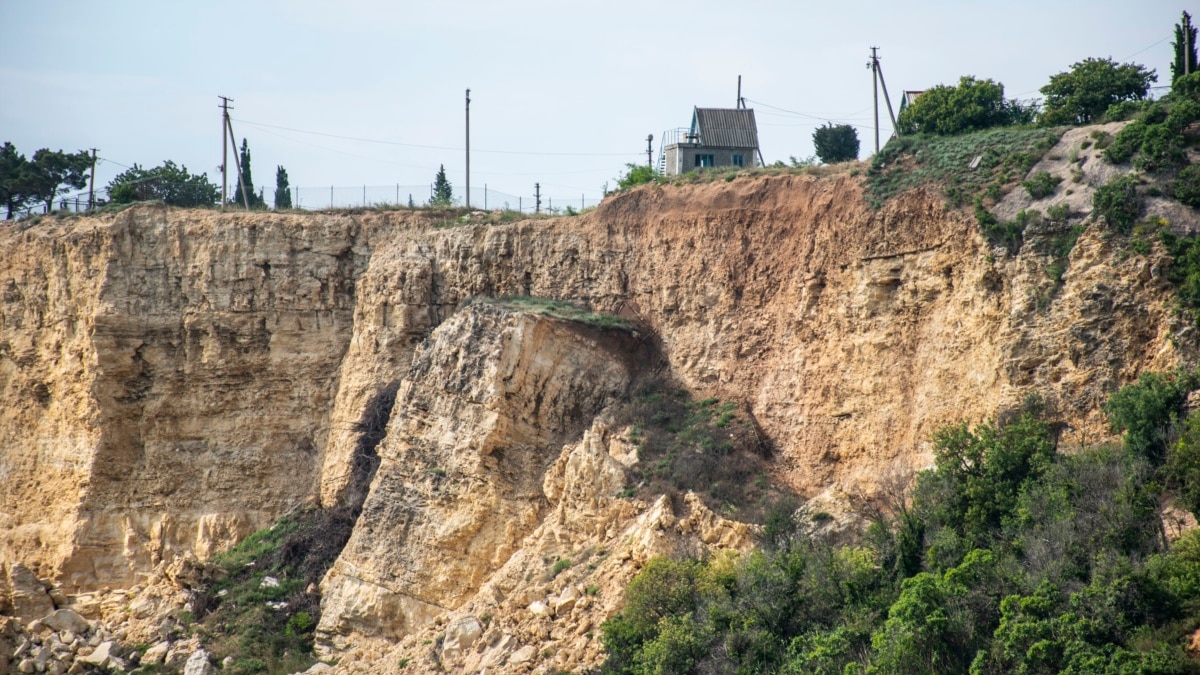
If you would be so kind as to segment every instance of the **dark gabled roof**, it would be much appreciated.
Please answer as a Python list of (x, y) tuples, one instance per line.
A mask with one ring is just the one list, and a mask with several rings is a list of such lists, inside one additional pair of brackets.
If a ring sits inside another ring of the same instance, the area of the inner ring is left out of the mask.
[(698, 136), (701, 144), (708, 146), (742, 148), (758, 148), (757, 128), (753, 109), (735, 109), (703, 108), (695, 107), (691, 133)]

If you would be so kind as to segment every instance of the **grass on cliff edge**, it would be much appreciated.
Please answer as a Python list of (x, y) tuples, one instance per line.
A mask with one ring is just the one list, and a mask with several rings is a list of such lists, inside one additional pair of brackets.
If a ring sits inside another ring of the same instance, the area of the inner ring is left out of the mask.
[(231, 550), (215, 557), (201, 568), (201, 583), (192, 589), (195, 617), (186, 613), (176, 618), (200, 637), (202, 645), (218, 663), (229, 656), (234, 660), (221, 672), (245, 675), (252, 673), (282, 674), (302, 671), (317, 662), (313, 655), (313, 635), (320, 609), (319, 583), (348, 539), (354, 523), (350, 509), (307, 509), (281, 518), (269, 528), (254, 533)]
[[(902, 136), (889, 141), (873, 159), (868, 175), (866, 196), (873, 207), (878, 208), (889, 199), (905, 191), (929, 185), (941, 187), (949, 204), (956, 208), (970, 203), (974, 197), (984, 195), (996, 199), (1017, 184), (1041, 157), (1057, 143), (1066, 128), (1002, 127), (971, 133), (949, 136), (920, 135)], [(970, 166), (977, 156), (980, 162), (974, 169)]]
[(666, 493), (674, 501), (688, 491), (696, 492), (710, 509), (726, 517), (744, 522), (761, 523), (772, 504), (787, 496), (769, 479), (770, 447), (750, 413), (734, 402), (714, 398), (694, 399), (688, 391), (665, 377), (653, 377), (635, 387), (630, 397), (615, 413), (615, 425), (629, 427), (629, 440), (638, 448), (639, 462), (629, 472), (629, 484), (622, 496), (650, 499)]
[(633, 328), (630, 322), (617, 316), (595, 313), (565, 301), (529, 296), (504, 296), (495, 298), (474, 298), (473, 302), (483, 302), (511, 309), (529, 312), (608, 330), (629, 330)]

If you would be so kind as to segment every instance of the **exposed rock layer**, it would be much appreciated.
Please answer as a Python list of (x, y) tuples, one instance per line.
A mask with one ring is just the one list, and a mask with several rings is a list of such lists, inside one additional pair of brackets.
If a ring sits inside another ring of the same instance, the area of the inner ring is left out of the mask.
[[(453, 610), (526, 611), (541, 602), (530, 620), (476, 632), (462, 613), (451, 661), (482, 668), (490, 658), (538, 661), (554, 627), (534, 628), (558, 602), (567, 613), (617, 605), (618, 593), (602, 602), (563, 600), (590, 582), (582, 572), (543, 592), (523, 582), (540, 559), (588, 550), (622, 551), (608, 578), (626, 580), (646, 554), (687, 547), (690, 536), (718, 547), (746, 545), (746, 534), (694, 504), (639, 504), (613, 497), (621, 435), (592, 419), (628, 382), (626, 357), (558, 322), (460, 305), (472, 296), (529, 295), (558, 298), (641, 319), (675, 375), (693, 390), (745, 402), (777, 449), (777, 475), (805, 494), (837, 503), (844, 492), (870, 491), (888, 472), (903, 475), (928, 463), (927, 438), (942, 423), (988, 418), (1034, 390), (1049, 399), (1070, 426), (1066, 443), (1097, 441), (1107, 433), (1098, 409), (1108, 392), (1145, 369), (1169, 368), (1197, 338), (1173, 317), (1161, 251), (1135, 255), (1091, 226), (1080, 237), (1060, 286), (1046, 274), (1053, 228), (1033, 229), (1019, 256), (989, 249), (966, 214), (947, 210), (934, 193), (912, 192), (873, 212), (863, 203), (860, 179), (845, 174), (820, 180), (804, 176), (740, 178), (730, 183), (642, 188), (610, 199), (586, 216), (505, 224), (445, 223), (421, 214), (222, 214), (140, 207), (112, 216), (7, 226), (0, 236), (9, 256), (0, 276), (0, 561), (19, 577), (18, 563), (69, 591), (124, 585), (187, 552), (206, 557), (310, 498), (328, 505), (361, 497), (364, 420), (402, 379), (360, 525), (330, 578), (322, 629), (331, 642), (349, 633), (386, 637), (431, 630)], [(380, 548), (389, 535), (409, 546)]]

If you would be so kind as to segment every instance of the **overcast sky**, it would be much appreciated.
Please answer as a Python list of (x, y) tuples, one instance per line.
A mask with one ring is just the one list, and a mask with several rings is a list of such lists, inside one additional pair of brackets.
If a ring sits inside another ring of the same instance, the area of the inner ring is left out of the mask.
[[(613, 0), (583, 3), (566, 0), (391, 2), (352, 0), (125, 1), (0, 0), (0, 141), (10, 140), (27, 156), (42, 147), (70, 150), (99, 147), (98, 185), (105, 184), (126, 165), (154, 166), (169, 158), (218, 182), (222, 140), (217, 95), (233, 97), (233, 131), (249, 140), (255, 183), (272, 192), (276, 165), (283, 165), (308, 204), (328, 199), (329, 186), (403, 186), (401, 199), (429, 184), (442, 163), (457, 192), (464, 184), (464, 89), (471, 88), (471, 184), (476, 206), (487, 183), (492, 208), (520, 194), (527, 205), (537, 181), (546, 197), (573, 203), (596, 199), (629, 162), (645, 162), (646, 135), (653, 133), (655, 160), (662, 131), (690, 124), (692, 106), (734, 107), (738, 74), (757, 121), (766, 162), (812, 155), (811, 131), (825, 120), (859, 125), (863, 159), (873, 152), (871, 77), (865, 66), (871, 45), (877, 46), (894, 104), (903, 89), (922, 89), (969, 75), (1001, 81), (1010, 97), (1032, 98), (1053, 74), (1088, 56), (1134, 61), (1158, 70), (1161, 85), (1168, 81), (1174, 23), (1189, 5), (1162, 0), (850, 2)], [(372, 188), (370, 201), (381, 201), (391, 192)]]

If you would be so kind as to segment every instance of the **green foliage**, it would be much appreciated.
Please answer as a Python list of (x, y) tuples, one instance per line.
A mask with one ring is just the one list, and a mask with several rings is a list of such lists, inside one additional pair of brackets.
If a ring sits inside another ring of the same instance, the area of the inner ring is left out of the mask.
[(0, 200), (4, 205), (7, 211), (7, 219), (12, 219), (15, 210), (22, 207), (32, 198), (24, 181), (28, 168), (28, 161), (24, 155), (20, 154), (11, 142), (5, 142), (0, 149)]
[(1183, 169), (1176, 178), (1170, 184), (1170, 190), (1176, 200), (1193, 208), (1200, 208), (1200, 165), (1192, 165)]
[(1013, 113), (1004, 98), (1004, 86), (990, 79), (978, 80), (971, 76), (963, 76), (956, 86), (938, 85), (920, 94), (913, 103), (901, 111), (896, 123), (903, 134), (923, 133), (943, 135), (950, 135), (1013, 124)]
[(276, 185), (274, 195), (274, 207), (276, 210), (292, 208), (292, 197), (289, 185), (288, 175), (285, 169), (281, 166), (277, 166), (276, 181)]
[[(244, 206), (248, 204), (250, 209), (264, 208), (265, 204), (255, 191), (252, 175), (251, 162), (251, 157), (247, 141), (244, 137), (240, 152), (239, 166), (240, 170), (240, 180), (235, 186), (235, 192), (230, 204)], [(243, 187), (245, 191), (243, 197)]]
[(550, 574), (551, 579), (555, 577), (563, 571), (572, 566), (572, 560), (568, 558), (558, 558), (552, 567)]
[(1025, 227), (1031, 219), (1031, 212), (1025, 211), (1020, 212), (1015, 220), (1002, 222), (983, 205), (982, 198), (976, 197), (974, 209), (974, 214), (984, 236), (991, 245), (998, 246), (1004, 246), (1008, 252), (1014, 254), (1020, 250), (1024, 240), (1024, 231)]
[(626, 173), (616, 179), (618, 190), (626, 190), (638, 185), (645, 184), (657, 181), (659, 177), (657, 173), (652, 166), (639, 164), (628, 163), (626, 166)]
[[(868, 173), (868, 196), (876, 206), (904, 191), (930, 185), (942, 188), (953, 206), (971, 205), (971, 199), (994, 184), (998, 193), (1027, 173), (1048, 149), (1054, 146), (1061, 134), (1058, 130), (1006, 127), (951, 136), (925, 135), (900, 137), (892, 140), (874, 157)], [(969, 167), (977, 156), (980, 160), (975, 170)]]
[(1181, 22), (1174, 27), (1175, 38), (1172, 44), (1174, 57), (1171, 65), (1172, 85), (1172, 93), (1176, 92), (1175, 85), (1183, 75), (1197, 72), (1197, 29), (1192, 25), (1190, 13), (1184, 11), (1181, 18)]
[[(813, 131), (813, 141), (816, 154), (823, 163), (833, 163), (857, 159), (860, 148), (860, 143), (856, 129), (850, 125), (843, 124), (835, 125), (831, 122)], [(793, 157), (793, 165), (797, 164)]]
[(1169, 551), (1159, 533), (1158, 511), (1164, 481), (1173, 486), (1193, 485), (1200, 470), (1200, 421), (1180, 439), (1192, 455), (1173, 457), (1158, 471), (1129, 438), (1161, 424), (1164, 410), (1173, 408), (1162, 392), (1183, 382), (1183, 376), (1147, 377), (1115, 396), (1109, 408), (1126, 424), (1129, 450), (1111, 445), (1056, 454), (1054, 427), (1042, 416), (1040, 403), (1033, 398), (1002, 423), (949, 427), (936, 435), (935, 467), (917, 477), (910, 508), (902, 497), (877, 515), (859, 544), (836, 544), (799, 529), (768, 550), (696, 560), (652, 560), (630, 586), (625, 608), (603, 625), (607, 673), (936, 673), (1197, 673), (1183, 647), (1200, 611), (1200, 531), (1183, 536)]
[(194, 629), (217, 659), (232, 658), (231, 666), (223, 671), (234, 673), (288, 673), (304, 670), (313, 663), (313, 636), (320, 610), (320, 595), (310, 590), (318, 585), (348, 538), (355, 519), (349, 509), (305, 511), (280, 519), (272, 527), (252, 534), (231, 550), (217, 556), (201, 569), (201, 581), (191, 589), (197, 611), (197, 622)]
[(1195, 101), (1200, 101), (1200, 71), (1193, 70), (1192, 72), (1186, 75), (1175, 78), (1172, 84), (1172, 100), (1183, 99)]
[(1093, 208), (1095, 213), (1106, 218), (1109, 227), (1123, 234), (1127, 234), (1140, 214), (1142, 206), (1140, 197), (1137, 190), (1137, 179), (1129, 174), (1114, 178), (1104, 185), (1096, 188), (1093, 197)]
[(1171, 262), (1166, 271), (1166, 279), (1174, 285), (1176, 298), (1182, 310), (1192, 316), (1193, 320), (1200, 324), (1200, 238), (1194, 236), (1178, 237), (1168, 230), (1160, 231), (1160, 237), (1168, 253), (1171, 257)]
[(1026, 189), (1030, 196), (1035, 199), (1040, 199), (1052, 195), (1061, 180), (1059, 177), (1043, 171), (1036, 174), (1029, 179), (1022, 182), (1022, 186)]
[(189, 207), (212, 206), (219, 201), (220, 189), (209, 181), (206, 174), (195, 175), (188, 172), (186, 166), (177, 166), (169, 159), (159, 167), (144, 170), (137, 164), (114, 178), (106, 188), (111, 201), (119, 204), (140, 201), (158, 201), (171, 206)]
[(1046, 97), (1040, 123), (1048, 125), (1075, 124), (1088, 124), (1100, 118), (1113, 105), (1123, 101), (1144, 99), (1151, 83), (1157, 80), (1155, 72), (1137, 64), (1118, 64), (1111, 59), (1088, 58), (1072, 65), (1071, 70), (1052, 76), (1049, 83), (1039, 91)]
[(1196, 373), (1179, 371), (1170, 374), (1142, 373), (1137, 381), (1123, 387), (1112, 395), (1104, 409), (1115, 432), (1124, 433), (1124, 445), (1132, 453), (1159, 465), (1164, 459), (1171, 430), (1179, 422), (1182, 407), (1188, 393), (1200, 386), (1200, 380)]
[(1009, 424), (1001, 426), (985, 423), (971, 430), (964, 424), (943, 428), (934, 434), (936, 471), (923, 473), (919, 480), (913, 506), (932, 527), (951, 527), (973, 547), (989, 547), (1015, 509), (1022, 486), (1041, 475), (1049, 466), (1054, 454), (1054, 446), (1048, 424), (1032, 414), (1024, 414)]
[(435, 176), (433, 191), (433, 195), (431, 199), (430, 205), (436, 207), (448, 207), (452, 205), (453, 197), (452, 187), (448, 179), (443, 165), (439, 165), (439, 169)]
[(1192, 416), (1187, 419), (1180, 437), (1168, 451), (1164, 474), (1167, 478), (1169, 487), (1177, 492), (1182, 503), (1194, 515), (1200, 518), (1200, 416)]

